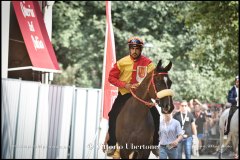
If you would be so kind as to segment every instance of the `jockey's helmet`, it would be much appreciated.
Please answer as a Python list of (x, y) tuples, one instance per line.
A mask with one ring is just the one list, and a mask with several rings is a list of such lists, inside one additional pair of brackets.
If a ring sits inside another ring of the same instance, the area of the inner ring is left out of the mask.
[(128, 39), (128, 43), (129, 47), (132, 46), (130, 47), (140, 46), (142, 49), (144, 44), (143, 40), (138, 37), (132, 37)]
[(238, 74), (235, 78), (235, 80), (239, 80), (239, 77)]

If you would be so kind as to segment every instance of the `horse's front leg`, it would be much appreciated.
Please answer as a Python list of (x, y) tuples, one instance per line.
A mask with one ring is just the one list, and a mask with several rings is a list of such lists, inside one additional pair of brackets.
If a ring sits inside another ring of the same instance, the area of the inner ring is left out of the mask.
[(121, 159), (132, 159), (130, 156), (132, 152), (130, 149), (126, 149), (124, 148), (125, 149), (120, 149), (120, 155)]
[(224, 132), (221, 128), (220, 133), (220, 138), (219, 151), (218, 158), (221, 159), (222, 159), (222, 157), (224, 146), (224, 142), (223, 135), (224, 137)]

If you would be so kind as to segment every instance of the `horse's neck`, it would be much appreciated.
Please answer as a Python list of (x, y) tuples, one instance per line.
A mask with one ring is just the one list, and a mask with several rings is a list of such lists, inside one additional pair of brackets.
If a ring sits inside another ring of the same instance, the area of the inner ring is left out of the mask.
[[(143, 116), (144, 117), (148, 116), (149, 112), (149, 107), (147, 106), (142, 102), (141, 101), (134, 97), (131, 98), (133, 98), (128, 107), (131, 110), (132, 114), (137, 114), (137, 118), (138, 116), (141, 120)], [(135, 94), (138, 98), (146, 102), (151, 102), (151, 98), (148, 92), (148, 86), (150, 82), (151, 78), (150, 76), (147, 76), (141, 83), (137, 89), (136, 88)]]
[(150, 82), (149, 83), (150, 79), (149, 81), (143, 81), (140, 85), (136, 90), (136, 96), (145, 101), (150, 102), (151, 100), (151, 96), (150, 98), (148, 91), (149, 93), (148, 88), (148, 86)]
[[(128, 106), (132, 108), (132, 112), (135, 112), (133, 113), (138, 115), (136, 116), (140, 119), (144, 118), (144, 117), (148, 116), (149, 112), (149, 107), (147, 106), (142, 102), (134, 97), (132, 97), (133, 99), (132, 105)], [(146, 102), (151, 102), (151, 99), (148, 93), (147, 86), (147, 84), (143, 83), (145, 84), (142, 84), (137, 88), (135, 93), (137, 97)]]
[(135, 115), (136, 113), (135, 120), (139, 119), (137, 120), (143, 119), (148, 116), (149, 112), (150, 111), (148, 107), (143, 104), (139, 104), (141, 105), (132, 105), (132, 109), (134, 110), (132, 110)]

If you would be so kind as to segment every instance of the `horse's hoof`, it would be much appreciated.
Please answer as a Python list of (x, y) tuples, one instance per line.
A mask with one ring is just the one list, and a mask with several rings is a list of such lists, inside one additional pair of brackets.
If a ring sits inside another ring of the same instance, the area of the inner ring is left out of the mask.
[(238, 155), (234, 155), (234, 159), (238, 159)]
[(152, 149), (152, 153), (157, 157), (161, 156), (159, 154), (159, 149)]

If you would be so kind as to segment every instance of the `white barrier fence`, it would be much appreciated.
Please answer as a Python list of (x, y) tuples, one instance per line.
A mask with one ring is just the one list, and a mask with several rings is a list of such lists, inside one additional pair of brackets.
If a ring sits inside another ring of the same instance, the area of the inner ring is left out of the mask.
[(48, 85), (37, 82), (24, 81), (13, 79), (2, 79), (2, 85), (1, 90), (2, 94), (1, 117), (2, 129), (1, 133), (2, 149), (2, 159), (10, 158), (43, 159), (68, 159), (79, 158), (77, 159), (88, 158), (104, 158), (104, 155), (100, 148), (101, 144), (99, 140), (100, 131), (101, 107), (101, 89), (78, 88), (73, 86), (66, 86)]

